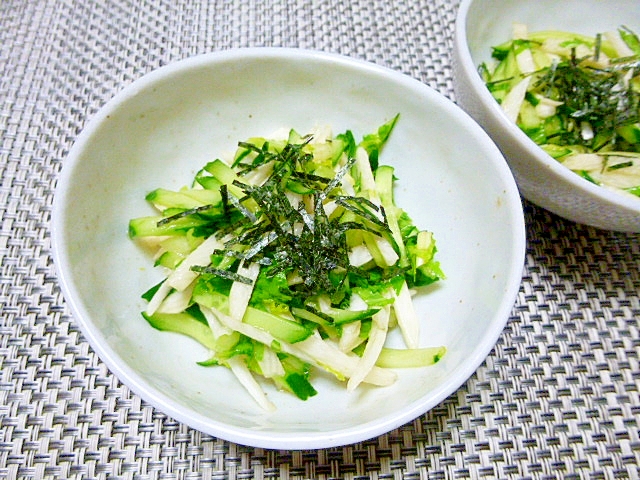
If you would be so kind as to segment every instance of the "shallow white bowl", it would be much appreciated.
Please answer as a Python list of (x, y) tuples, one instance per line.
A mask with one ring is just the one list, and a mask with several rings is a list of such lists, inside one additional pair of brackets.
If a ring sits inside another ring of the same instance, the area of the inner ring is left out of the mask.
[(636, 0), (605, 1), (601, 0), (463, 0), (460, 5), (455, 26), (455, 36), (452, 57), (453, 80), (456, 102), (486, 130), (500, 148), (512, 169), (522, 195), (532, 202), (572, 221), (605, 229), (634, 232), (640, 232), (640, 199), (628, 198), (590, 183), (560, 164), (541, 149), (508, 119), (490, 93), (478, 73), (478, 65), (490, 59), (491, 48), (510, 39), (513, 22), (526, 23), (531, 31), (544, 30), (562, 30), (590, 35), (594, 35), (625, 25), (640, 33), (640, 2)]
[[(53, 251), (63, 293), (84, 335), (106, 365), (133, 391), (165, 413), (201, 431), (237, 443), (270, 448), (297, 449), (320, 448), (357, 442), (380, 435), (416, 418), (449, 396), (471, 375), (489, 353), (508, 319), (521, 279), (525, 246), (523, 214), (515, 183), (502, 155), (486, 134), (458, 107), (420, 82), (378, 66), (338, 56), (300, 50), (259, 48), (234, 50), (200, 56), (166, 66), (134, 82), (101, 109), (82, 132), (66, 160), (58, 185), (53, 216)], [(162, 277), (151, 265), (151, 260), (127, 236), (128, 219), (149, 213), (143, 196), (155, 187), (178, 188), (189, 183), (197, 169), (216, 156), (235, 149), (237, 141), (255, 135), (267, 135), (284, 126), (304, 132), (315, 125), (332, 125), (336, 134), (350, 128), (357, 138), (370, 132), (399, 112), (399, 121), (380, 160), (397, 168), (397, 199), (420, 226), (436, 232), (440, 259), (449, 278), (416, 300), (423, 323), (421, 345), (446, 345), (449, 353), (434, 367), (401, 371), (397, 383), (387, 388), (364, 388), (351, 395), (338, 382), (320, 377), (317, 384), (319, 394), (305, 403), (266, 386), (269, 396), (278, 407), (275, 413), (262, 412), (225, 369), (198, 367), (195, 362), (207, 358), (207, 352), (188, 338), (154, 330), (139, 316), (144, 306), (140, 294)]]

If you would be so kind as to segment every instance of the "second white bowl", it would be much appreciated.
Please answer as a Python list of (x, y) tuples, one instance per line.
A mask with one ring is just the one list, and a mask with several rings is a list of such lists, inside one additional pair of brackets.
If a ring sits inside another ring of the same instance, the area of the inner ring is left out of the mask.
[(633, 232), (640, 232), (640, 199), (629, 198), (607, 190), (585, 180), (550, 157), (509, 120), (488, 90), (478, 72), (479, 65), (490, 59), (492, 47), (510, 40), (513, 22), (526, 23), (530, 31), (549, 30), (561, 30), (594, 36), (598, 33), (612, 30), (624, 25), (640, 33), (640, 2), (636, 0), (618, 0), (614, 1), (592, 0), (463, 0), (460, 5), (455, 26), (455, 37), (452, 58), (453, 79), (456, 101), (467, 112), (488, 132), (504, 154), (514, 174), (521, 194), (532, 202), (572, 221), (605, 229)]

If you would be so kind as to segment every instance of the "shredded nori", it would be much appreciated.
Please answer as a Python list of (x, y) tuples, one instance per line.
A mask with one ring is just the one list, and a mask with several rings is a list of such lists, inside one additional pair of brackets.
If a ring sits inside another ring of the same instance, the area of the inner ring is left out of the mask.
[[(280, 272), (297, 272), (302, 279), (302, 283), (291, 288), (297, 295), (310, 296), (322, 292), (335, 294), (353, 269), (349, 262), (346, 235), (347, 231), (357, 229), (366, 230), (378, 235), (389, 230), (385, 217), (374, 204), (361, 197), (343, 196), (331, 196), (355, 161), (351, 157), (332, 179), (305, 172), (304, 166), (313, 157), (302, 148), (312, 139), (306, 136), (301, 144), (288, 144), (279, 152), (267, 151), (244, 142), (240, 146), (274, 162), (273, 174), (261, 185), (257, 186), (237, 182), (233, 183), (247, 195), (243, 201), (251, 199), (258, 205), (255, 222), (244, 222), (236, 228), (233, 237), (225, 244), (226, 248), (243, 251), (245, 259), (270, 264), (269, 274), (274, 275)], [(329, 198), (356, 214), (362, 222), (342, 222), (338, 219), (329, 218), (324, 207), (324, 200)], [(287, 194), (287, 183), (292, 180), (302, 183), (311, 192), (307, 194), (311, 201), (311, 214), (303, 203), (293, 205)]]
[(249, 278), (247, 277), (228, 270), (216, 268), (211, 266), (192, 266), (191, 270), (198, 273), (208, 274), (213, 275), (242, 283), (251, 285), (254, 282)]
[(157, 226), (162, 226), (169, 223), (184, 217), (195, 214), (211, 210), (216, 207), (213, 205), (205, 205), (203, 206), (195, 207), (164, 218), (157, 222)]
[[(267, 142), (260, 147), (249, 142), (240, 142), (238, 147), (257, 155), (239, 154), (233, 165), (245, 173), (268, 162), (273, 162), (273, 172), (263, 184), (257, 186), (234, 180), (233, 185), (241, 189), (244, 194), (240, 199), (232, 195), (224, 183), (220, 188), (222, 207), (210, 224), (199, 227), (224, 241), (225, 255), (270, 266), (269, 274), (296, 272), (302, 279), (302, 283), (291, 288), (293, 293), (304, 298), (321, 292), (332, 295), (338, 292), (351, 273), (361, 276), (367, 273), (350, 265), (347, 242), (347, 231), (362, 230), (379, 236), (384, 235), (394, 244), (384, 209), (362, 197), (335, 194), (334, 192), (355, 162), (355, 157), (349, 157), (332, 179), (305, 171), (305, 166), (314, 156), (303, 149), (312, 139), (306, 135), (299, 144), (288, 143), (280, 150), (270, 149)], [(209, 266), (194, 266), (193, 271), (250, 284), (250, 279), (230, 271)], [(325, 200), (330, 200), (354, 214), (357, 220), (349, 221), (329, 217), (324, 206)], [(291, 204), (289, 184), (292, 180), (308, 189), (306, 195), (312, 205)], [(213, 204), (186, 210), (162, 219), (158, 224), (165, 224), (190, 215), (198, 215), (214, 209)], [(254, 213), (244, 205), (249, 201), (255, 202), (258, 208)]]
[[(630, 72), (637, 72), (640, 68), (640, 59), (638, 55), (614, 61), (607, 68), (597, 68), (590, 64), (585, 64), (584, 59), (576, 57), (574, 48), (569, 59), (554, 63), (549, 67), (537, 72), (538, 77), (533, 87), (545, 96), (563, 102), (556, 110), (567, 127), (555, 135), (553, 142), (560, 145), (581, 145), (598, 151), (606, 146), (620, 149), (622, 140), (615, 130), (619, 127), (640, 122), (640, 94), (624, 77)], [(583, 122), (588, 122), (596, 134), (592, 138), (581, 135)]]

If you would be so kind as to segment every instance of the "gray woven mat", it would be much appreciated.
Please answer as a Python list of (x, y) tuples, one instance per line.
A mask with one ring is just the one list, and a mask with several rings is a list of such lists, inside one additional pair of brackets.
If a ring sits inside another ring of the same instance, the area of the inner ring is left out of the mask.
[(361, 444), (316, 451), (271, 451), (243, 447), (198, 433), (147, 405), (112, 376), (80, 335), (59, 291), (51, 258), (49, 224), (54, 187), (62, 163), (79, 130), (101, 105), (126, 84), (158, 66), (198, 53), (243, 46), (293, 46), (335, 52), (371, 61), (409, 74), (452, 98), (448, 51), (457, 4), (443, 1), (230, 1), (146, 0), (72, 1), (3, 0), (0, 4), (0, 316), (0, 478), (161, 478), (165, 479), (306, 478), (431, 478), (577, 478), (595, 479), (640, 477), (640, 365), (640, 236), (610, 233), (572, 224), (526, 204), (529, 243), (522, 286), (507, 327), (494, 350), (472, 378), (440, 406), (401, 428)]

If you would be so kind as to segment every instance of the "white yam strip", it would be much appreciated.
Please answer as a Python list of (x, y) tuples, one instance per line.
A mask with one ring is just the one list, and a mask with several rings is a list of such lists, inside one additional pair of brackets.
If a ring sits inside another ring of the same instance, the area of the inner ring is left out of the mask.
[(610, 31), (603, 34), (606, 40), (610, 42), (619, 57), (627, 57), (635, 55), (632, 49), (628, 46), (620, 36), (618, 31)]
[(563, 102), (556, 101), (546, 97), (538, 97), (539, 103), (535, 106), (535, 110), (537, 115), (542, 118), (548, 118), (556, 115), (557, 107), (563, 104)]
[(331, 217), (332, 214), (337, 210), (338, 206), (338, 205), (335, 201), (331, 200), (323, 204), (324, 210), (327, 216), (327, 217)]
[[(338, 341), (338, 348), (344, 352), (350, 352), (364, 341), (365, 338), (360, 337), (361, 323), (360, 321), (353, 321), (342, 326), (342, 333)], [(369, 307), (367, 303), (356, 293), (352, 293), (350, 300), (349, 307), (349, 311), (358, 311), (367, 310)]]
[[(536, 68), (532, 53), (530, 49), (526, 48), (516, 55), (516, 62), (521, 73), (525, 74), (529, 74), (535, 71)], [(521, 39), (525, 40), (528, 39), (528, 30), (526, 25), (519, 23), (515, 23), (513, 26), (513, 39)]]
[(352, 293), (349, 303), (349, 308), (348, 306), (349, 311), (361, 311), (369, 309), (369, 305), (356, 293)]
[[(341, 184), (345, 195), (354, 196), (355, 196), (354, 181), (353, 177), (349, 174), (347, 173), (343, 178)], [(346, 155), (344, 155), (345, 160), (346, 159)]]
[(514, 123), (516, 123), (519, 113), (531, 80), (531, 76), (527, 76), (518, 83), (513, 88), (505, 97), (501, 105), (502, 109), (509, 119)]
[(399, 259), (398, 255), (389, 241), (382, 237), (373, 234), (369, 232), (363, 232), (362, 235), (367, 247), (378, 265), (382, 267), (386, 267), (394, 265)]
[(289, 139), (290, 133), (290, 129), (289, 129), (285, 127), (281, 127), (273, 131), (267, 138), (268, 138), (274, 141), (280, 140), (281, 141), (286, 141)]
[(343, 352), (350, 352), (356, 347), (364, 341), (364, 339), (360, 337), (361, 321), (353, 321), (342, 326), (342, 333), (339, 339), (338, 344), (339, 349)]
[(630, 68), (627, 72), (623, 77), (624, 86), (625, 88), (629, 88), (630, 83), (634, 78), (637, 74), (637, 67), (635, 68)]
[(583, 170), (588, 171), (597, 170), (601, 170), (603, 165), (603, 158), (599, 155), (595, 153), (582, 153), (569, 156), (562, 162), (562, 165), (572, 170)]
[(302, 202), (307, 210), (308, 212), (311, 207), (311, 203), (307, 198), (305, 203), (305, 198), (302, 194), (293, 192), (289, 190), (285, 190), (285, 195), (288, 201), (292, 207), (297, 208)]
[(613, 186), (609, 185), (603, 183), (601, 186), (603, 188), (629, 198), (633, 198), (633, 199), (637, 200), (637, 196), (623, 189), (620, 189)]
[(388, 240), (382, 237), (377, 237), (377, 246), (379, 250), (386, 262), (387, 266), (391, 266), (395, 265), (399, 258), (399, 257), (392, 245)]
[(252, 294), (256, 278), (258, 277), (260, 270), (260, 266), (256, 263), (252, 263), (247, 267), (240, 265), (237, 271), (237, 274), (248, 278), (252, 281), (251, 285), (236, 281), (232, 284), (229, 295), (229, 308), (230, 316), (236, 321), (242, 321)]
[(145, 313), (148, 315), (153, 315), (159, 307), (170, 292), (171, 292), (172, 288), (166, 280), (159, 287), (149, 302), (146, 309)]
[[(433, 233), (425, 230), (418, 232), (416, 248), (419, 250), (427, 250), (433, 242)], [(425, 258), (421, 255), (416, 258), (416, 267), (421, 267), (425, 262)]]
[(228, 359), (228, 364), (233, 373), (258, 404), (265, 410), (271, 412), (276, 410), (275, 405), (267, 398), (266, 394), (260, 385), (253, 376), (242, 358), (235, 356)]
[(319, 294), (316, 299), (318, 306), (318, 308), (321, 312), (326, 313), (330, 312), (332, 308), (331, 305), (331, 301), (330, 297), (326, 294)]
[(374, 315), (373, 314), (371, 330), (369, 335), (369, 339), (366, 345), (362, 356), (358, 361), (358, 363), (352, 375), (347, 382), (347, 390), (351, 391), (355, 390), (374, 367), (386, 340), (388, 330), (390, 311), (389, 306), (385, 306)]
[(265, 345), (271, 345), (273, 341), (277, 341), (274, 337), (267, 332), (251, 325), (235, 320), (228, 315), (215, 308), (210, 308), (200, 304), (201, 310), (206, 317), (210, 311), (220, 323), (220, 324), (232, 331), (236, 331)]
[(250, 172), (243, 176), (243, 181), (248, 184), (255, 185), (262, 185), (271, 175), (273, 171), (274, 166), (274, 162), (271, 161), (256, 168), (250, 171)]
[[(288, 353), (295, 355), (302, 359), (308, 358), (308, 362), (334, 373), (339, 373), (346, 378), (351, 378), (356, 371), (360, 358), (354, 355), (348, 355), (338, 349), (335, 345), (323, 340), (317, 332), (315, 334), (304, 340), (293, 345), (288, 345)], [(368, 372), (362, 381), (379, 386), (387, 386), (393, 384), (397, 377), (396, 373), (390, 370), (374, 366)]]
[[(366, 192), (370, 195), (374, 195), (376, 200), (377, 198), (375, 180), (370, 164), (368, 154), (364, 148), (358, 146), (356, 152), (354, 165), (359, 173), (360, 179), (360, 191)], [(375, 203), (374, 198), (368, 198)]]
[(215, 340), (224, 334), (229, 334), (233, 331), (221, 323), (211, 310), (201, 307), (201, 311), (206, 319), (209, 326), (212, 331)]
[(405, 343), (407, 347), (411, 349), (418, 348), (418, 342), (420, 331), (420, 327), (418, 318), (407, 283), (404, 281), (400, 291), (396, 296), (396, 300), (393, 304), (395, 315)]
[(332, 141), (333, 135), (332, 129), (330, 125), (315, 125), (311, 131), (312, 138), (311, 140), (311, 144), (317, 144), (322, 145)]
[(512, 25), (512, 35), (513, 39), (527, 39), (528, 37), (528, 28), (526, 24), (519, 22), (514, 22)]
[[(213, 307), (211, 310), (221, 323), (227, 327), (266, 345), (279, 344), (283, 352), (293, 355), (308, 363), (328, 371), (343, 379), (351, 376), (357, 365), (359, 358), (342, 352), (335, 346), (323, 340), (317, 332), (303, 341), (292, 344), (281, 342), (265, 331), (242, 322), (238, 322)], [(387, 386), (395, 382), (397, 375), (391, 370), (373, 367), (363, 381), (379, 386)], [(207, 307), (201, 306), (201, 310), (206, 311)]]
[(208, 238), (186, 257), (168, 277), (166, 283), (176, 290), (183, 290), (188, 287), (191, 282), (199, 275), (192, 271), (190, 267), (201, 265), (209, 265), (210, 261), (210, 257), (214, 250), (223, 248), (223, 245), (216, 237), (212, 236)]
[(195, 284), (193, 283), (185, 289), (181, 291), (174, 291), (167, 296), (156, 311), (160, 313), (170, 313), (168, 314), (180, 313), (189, 307), (193, 291)]
[(286, 373), (282, 364), (276, 353), (269, 347), (265, 347), (263, 352), (262, 357), (258, 362), (260, 368), (264, 377), (267, 378), (280, 377), (285, 375)]
[(640, 164), (618, 169), (619, 170), (606, 171), (600, 175), (594, 174), (595, 178), (608, 185), (615, 188), (622, 189), (637, 187), (640, 183)]
[(371, 253), (365, 244), (361, 244), (359, 245), (355, 245), (348, 253), (349, 262), (351, 266), (359, 267), (366, 264), (371, 261), (373, 257)]
[(526, 75), (533, 73), (536, 69), (532, 53), (530, 49), (525, 49), (516, 56), (516, 61), (521, 72)]
[(175, 270), (171, 272), (165, 281), (160, 286), (148, 304), (146, 310), (146, 314), (153, 315), (158, 309), (172, 289), (179, 291), (185, 290), (193, 281), (197, 277), (197, 273), (190, 270), (193, 265), (210, 264), (210, 255), (214, 250), (223, 246), (216, 238), (212, 236), (207, 239), (185, 258)]
[(581, 137), (585, 140), (590, 140), (594, 138), (594, 131), (592, 126), (590, 122), (586, 121), (582, 121), (580, 125), (581, 133)]
[[(275, 406), (267, 397), (262, 388), (252, 375), (243, 359), (237, 356), (229, 359), (228, 364), (230, 369), (242, 385), (260, 406), (267, 411), (272, 411), (277, 410)], [(221, 323), (215, 315), (209, 310), (205, 308), (200, 308), (206, 319), (213, 334), (214, 338), (218, 338), (222, 335), (232, 333), (231, 329)]]
[(142, 236), (136, 238), (137, 243), (144, 248), (149, 250), (158, 249), (159, 251), (155, 253), (154, 258), (156, 258), (163, 252), (162, 248), (159, 248), (161, 243), (171, 237), (160, 235), (154, 236)]
[(304, 280), (298, 273), (290, 273), (288, 274), (287, 275), (287, 283), (289, 286), (302, 284)]
[[(374, 204), (379, 206), (381, 202), (377, 193), (375, 179), (370, 164), (368, 154), (364, 148), (360, 147), (356, 151), (356, 160), (354, 164), (360, 175), (360, 192)], [(377, 263), (384, 267), (394, 265), (399, 258), (390, 242), (379, 236), (364, 232), (363, 237), (367, 246), (372, 254)]]

